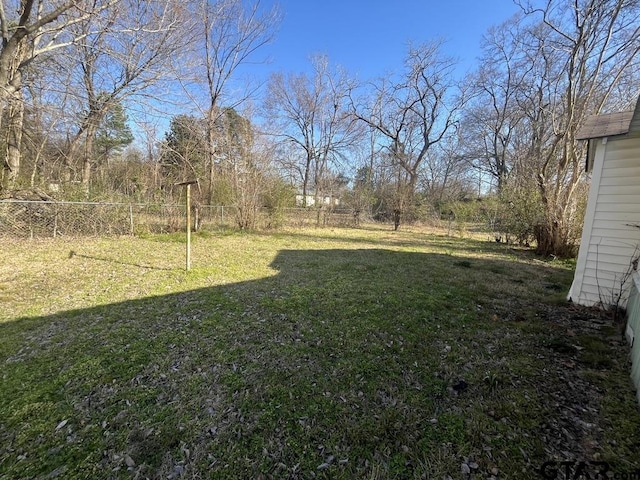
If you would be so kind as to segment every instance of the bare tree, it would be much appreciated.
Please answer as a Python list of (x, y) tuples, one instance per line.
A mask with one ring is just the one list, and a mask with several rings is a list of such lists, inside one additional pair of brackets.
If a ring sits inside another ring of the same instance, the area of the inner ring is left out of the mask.
[(515, 16), (497, 27), (492, 27), (484, 37), (483, 50), (478, 70), (468, 79), (473, 100), (466, 108), (462, 120), (461, 134), (464, 139), (463, 152), (469, 163), (480, 168), (494, 178), (498, 192), (502, 191), (515, 162), (514, 142), (517, 130), (524, 120), (524, 115), (516, 102), (524, 87), (524, 80), (531, 71), (532, 65), (525, 62), (521, 55), (519, 40), (522, 34), (519, 16)]
[(80, 109), (80, 121), (75, 134), (72, 138), (68, 154), (68, 166), (73, 169), (78, 160), (82, 167), (81, 179), (84, 186), (88, 191), (94, 161), (93, 146), (97, 131), (105, 116), (117, 105), (134, 96), (141, 102), (142, 95), (161, 80), (168, 70), (168, 61), (183, 47), (185, 12), (182, 7), (182, 3), (175, 0), (162, 0), (151, 2), (140, 0), (121, 0), (119, 9), (106, 10), (99, 15), (74, 25), (74, 34), (84, 40), (75, 43), (69, 52), (71, 61), (75, 61), (76, 83), (70, 87), (76, 92)]
[(262, 203), (263, 195), (268, 186), (271, 155), (269, 153), (268, 145), (264, 143), (264, 137), (258, 137), (252, 125), (246, 117), (240, 115), (233, 109), (227, 109), (225, 116), (225, 139), (222, 149), (227, 155), (226, 168), (222, 170), (222, 175), (226, 175), (235, 211), (236, 225), (241, 229), (250, 229), (255, 227), (258, 219), (258, 213)]
[(292, 165), (299, 175), (298, 180), (302, 188), (303, 206), (308, 206), (307, 202), (312, 192), (315, 205), (321, 207), (323, 198), (328, 189), (331, 170), (339, 167), (342, 158), (353, 146), (361, 131), (353, 116), (348, 111), (348, 95), (353, 86), (344, 71), (339, 70), (333, 71), (330, 67), (328, 59), (324, 56), (316, 56), (312, 58), (314, 72), (311, 78), (305, 74), (284, 76), (283, 74), (275, 74), (270, 78), (265, 106), (267, 114), (276, 130), (274, 134), (278, 140), (293, 147)]
[[(638, 97), (637, 75), (640, 46), (640, 3), (636, 0), (547, 0), (536, 3), (517, 0), (523, 12), (486, 34), (481, 66), (471, 81), (476, 99), (464, 115), (462, 134), (466, 140), (465, 156), (493, 176), (500, 192), (507, 190), (512, 201), (515, 194), (526, 206), (526, 221), (536, 221), (528, 232), (534, 232), (539, 254), (574, 255), (581, 226), (579, 211), (582, 200), (584, 178), (582, 165), (586, 146), (576, 139), (576, 133), (588, 115), (612, 109), (617, 110)], [(540, 206), (535, 216), (530, 213), (532, 200)]]
[(189, 2), (194, 20), (193, 28), (197, 38), (192, 42), (190, 54), (192, 58), (189, 67), (178, 66), (182, 85), (193, 105), (206, 120), (207, 138), (208, 204), (213, 200), (216, 165), (218, 161), (218, 126), (226, 108), (236, 108), (254, 93), (250, 88), (235, 88), (234, 80), (240, 68), (248, 62), (260, 60), (255, 58), (257, 51), (272, 41), (280, 19), (280, 14), (276, 8), (265, 9), (259, 0), (249, 4), (240, 0), (194, 0)]
[(461, 153), (461, 137), (453, 137), (445, 140), (427, 153), (420, 175), (420, 184), (427, 200), (437, 207), (447, 201), (464, 199), (472, 189), (470, 185), (468, 164), (465, 158)]
[(355, 116), (379, 132), (387, 142), (388, 156), (395, 178), (395, 191), (393, 201), (394, 229), (398, 229), (402, 219), (413, 203), (420, 170), (428, 154), (433, 147), (453, 133), (457, 124), (457, 116), (464, 102), (463, 96), (453, 81), (454, 61), (441, 55), (441, 42), (433, 42), (415, 47), (410, 47), (405, 62), (405, 71), (401, 80), (383, 79), (374, 85), (375, 97), (372, 104), (362, 107), (354, 105), (353, 112)]
[[(573, 254), (579, 231), (572, 220), (582, 175), (582, 163), (585, 146), (576, 139), (576, 132), (589, 114), (599, 113), (610, 106), (617, 88), (629, 72), (638, 68), (638, 54), (640, 50), (640, 5), (637, 0), (589, 0), (582, 2), (563, 0), (547, 0), (542, 8), (537, 9), (521, 3), (528, 20), (533, 20), (526, 34), (520, 38), (522, 57), (531, 66), (518, 101), (519, 106), (525, 114), (530, 136), (528, 156), (535, 164), (536, 180), (544, 210), (544, 219), (537, 229), (538, 251), (543, 254), (569, 255)], [(628, 97), (637, 98), (637, 88)]]
[(0, 53), (0, 101), (4, 102), (11, 95), (22, 88), (22, 76), (26, 68), (38, 57), (71, 44), (81, 38), (71, 34), (68, 28), (72, 25), (90, 18), (102, 11), (117, 4), (121, 0), (75, 0), (63, 1), (23, 0), (0, 2), (0, 33), (2, 37), (2, 49)]
[(83, 37), (75, 35), (70, 31), (70, 27), (95, 16), (104, 10), (117, 4), (121, 0), (85, 1), (80, 0), (68, 1), (19, 0), (0, 3), (0, 34), (2, 38), (2, 48), (0, 52), (0, 119), (5, 116), (8, 120), (5, 159), (3, 171), (4, 185), (11, 187), (17, 179), (20, 167), (22, 136), (22, 126), (24, 118), (24, 96), (22, 89), (26, 69), (37, 59), (56, 50), (72, 44)]

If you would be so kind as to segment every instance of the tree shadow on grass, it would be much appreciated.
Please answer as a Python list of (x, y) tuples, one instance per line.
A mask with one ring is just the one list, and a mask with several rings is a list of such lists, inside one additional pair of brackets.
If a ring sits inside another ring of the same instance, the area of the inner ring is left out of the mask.
[(157, 267), (158, 266), (139, 264), (141, 263), (125, 262), (119, 259), (111, 258), (94, 256), (76, 253), (75, 250), (71, 250), (69, 254), (69, 258), (77, 257), (82, 258), (99, 261), (101, 262), (117, 264), (121, 265), (153, 270), (172, 271), (176, 270), (175, 268)]
[[(280, 273), (268, 278), (110, 304), (0, 324), (0, 344), (3, 369), (0, 390), (0, 476), (15, 477), (178, 478), (185, 475), (218, 478), (308, 478), (313, 474), (329, 478), (398, 477), (456, 475), (463, 457), (473, 457), (483, 472), (495, 467), (509, 477), (531, 472), (551, 455), (540, 440), (540, 423), (560, 414), (557, 407), (549, 403), (536, 382), (556, 372), (546, 368), (552, 359), (541, 355), (540, 337), (553, 327), (535, 317), (548, 293), (544, 282), (552, 281), (568, 287), (568, 273), (548, 266), (456, 256), (382, 250), (334, 250), (282, 250), (271, 265)], [(584, 440), (566, 432), (570, 447)]]
[[(487, 233), (487, 239), (483, 240), (479, 239), (463, 238), (456, 236), (451, 236), (441, 232), (424, 232), (422, 240), (416, 240), (415, 232), (384, 230), (379, 228), (374, 229), (380, 232), (381, 237), (373, 240), (368, 236), (358, 236), (357, 232), (362, 229), (354, 229), (354, 236), (348, 236), (341, 238), (341, 242), (356, 245), (375, 245), (381, 248), (389, 247), (422, 248), (426, 246), (439, 248), (451, 253), (460, 252), (469, 253), (469, 252), (502, 254), (507, 253), (515, 254), (531, 258), (536, 256), (533, 249), (510, 244), (495, 242)], [(320, 242), (325, 242), (333, 241), (332, 238), (306, 230), (299, 231), (288, 231), (286, 235), (289, 238), (296, 238)]]

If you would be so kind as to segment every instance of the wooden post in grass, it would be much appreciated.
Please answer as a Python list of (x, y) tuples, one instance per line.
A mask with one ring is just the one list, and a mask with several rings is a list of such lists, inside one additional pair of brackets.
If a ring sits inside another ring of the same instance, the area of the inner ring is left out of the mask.
[(190, 253), (191, 235), (191, 185), (199, 183), (197, 179), (182, 182), (175, 184), (178, 186), (186, 186), (186, 270), (189, 271), (190, 269), (191, 257)]
[(134, 226), (133, 211), (132, 204), (129, 204), (129, 211), (130, 227), (131, 235), (134, 236), (135, 232)]

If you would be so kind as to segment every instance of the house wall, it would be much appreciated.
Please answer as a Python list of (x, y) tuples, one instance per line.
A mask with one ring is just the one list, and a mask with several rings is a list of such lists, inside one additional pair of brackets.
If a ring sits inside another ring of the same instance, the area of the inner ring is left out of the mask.
[(633, 281), (627, 310), (628, 318), (628, 322), (626, 328), (625, 335), (631, 348), (630, 360), (632, 364), (631, 375), (633, 383), (637, 390), (637, 398), (640, 403), (640, 276), (637, 271), (633, 273)]
[(608, 304), (626, 305), (631, 277), (631, 261), (640, 254), (640, 116), (637, 109), (634, 121), (639, 129), (626, 135), (592, 140), (595, 144), (595, 150), (593, 172), (582, 239), (573, 284), (568, 296), (575, 302), (583, 305)]
[(639, 132), (640, 130), (640, 96), (637, 101), (636, 106), (634, 111), (634, 115), (630, 124), (630, 131), (633, 132)]

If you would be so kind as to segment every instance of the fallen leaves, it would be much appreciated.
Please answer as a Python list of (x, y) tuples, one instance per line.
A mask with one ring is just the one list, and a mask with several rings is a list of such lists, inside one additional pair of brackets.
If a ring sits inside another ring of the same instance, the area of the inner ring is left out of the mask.
[(68, 419), (65, 419), (60, 422), (59, 422), (55, 428), (56, 431), (60, 430), (66, 426), (68, 422)]
[[(216, 238), (205, 246), (225, 258), (223, 276), (218, 267), (195, 269), (189, 277), (178, 272), (145, 269), (145, 276), (126, 277), (118, 265), (100, 270), (88, 258), (80, 272), (78, 259), (87, 246), (74, 247), (78, 253), (66, 266), (52, 262), (53, 271), (37, 278), (36, 289), (58, 282), (59, 294), (50, 311), (78, 308), (82, 310), (29, 319), (20, 330), (6, 325), (8, 352), (3, 365), (2, 382), (13, 382), (16, 399), (0, 398), (11, 417), (0, 424), (0, 460), (16, 468), (7, 476), (28, 477), (19, 469), (36, 468), (32, 445), (40, 442), (49, 462), (64, 461), (42, 474), (82, 477), (89, 467), (102, 478), (184, 478), (210, 475), (219, 478), (420, 478), (526, 478), (521, 470), (566, 453), (594, 458), (613, 431), (601, 407), (609, 391), (595, 381), (619, 374), (626, 382), (626, 371), (588, 371), (580, 358), (589, 350), (580, 343), (585, 332), (596, 336), (608, 324), (595, 322), (595, 315), (546, 304), (535, 298), (536, 281), (561, 274), (547, 266), (485, 258), (459, 241), (455, 248), (474, 256), (473, 265), (460, 280), (450, 277), (451, 259), (420, 237), (411, 249), (398, 250), (392, 237), (382, 250), (374, 237), (352, 243), (372, 251), (354, 251), (353, 244), (324, 239), (321, 245), (296, 239), (298, 250), (282, 254), (278, 276), (267, 265), (282, 249), (282, 241), (263, 236), (259, 241), (271, 244), (263, 259), (244, 260), (257, 241), (250, 235), (234, 238), (231, 246)], [(506, 283), (516, 274), (533, 278), (526, 297), (485, 283), (481, 274), (498, 260)], [(53, 396), (47, 406), (31, 404), (29, 396)], [(56, 373), (49, 384), (41, 372), (43, 364)], [(172, 245), (162, 245), (168, 258), (176, 254)], [(368, 232), (340, 232), (344, 235), (366, 236)], [(136, 297), (142, 291), (159, 296), (154, 298)], [(13, 305), (12, 311), (26, 312), (24, 305)], [(544, 342), (553, 336), (562, 340), (553, 345)], [(31, 366), (25, 381), (17, 374)], [(107, 289), (112, 298), (94, 297)], [(621, 350), (603, 343), (622, 359)], [(63, 273), (79, 277), (60, 281)], [(36, 305), (35, 315), (49, 307)]]

